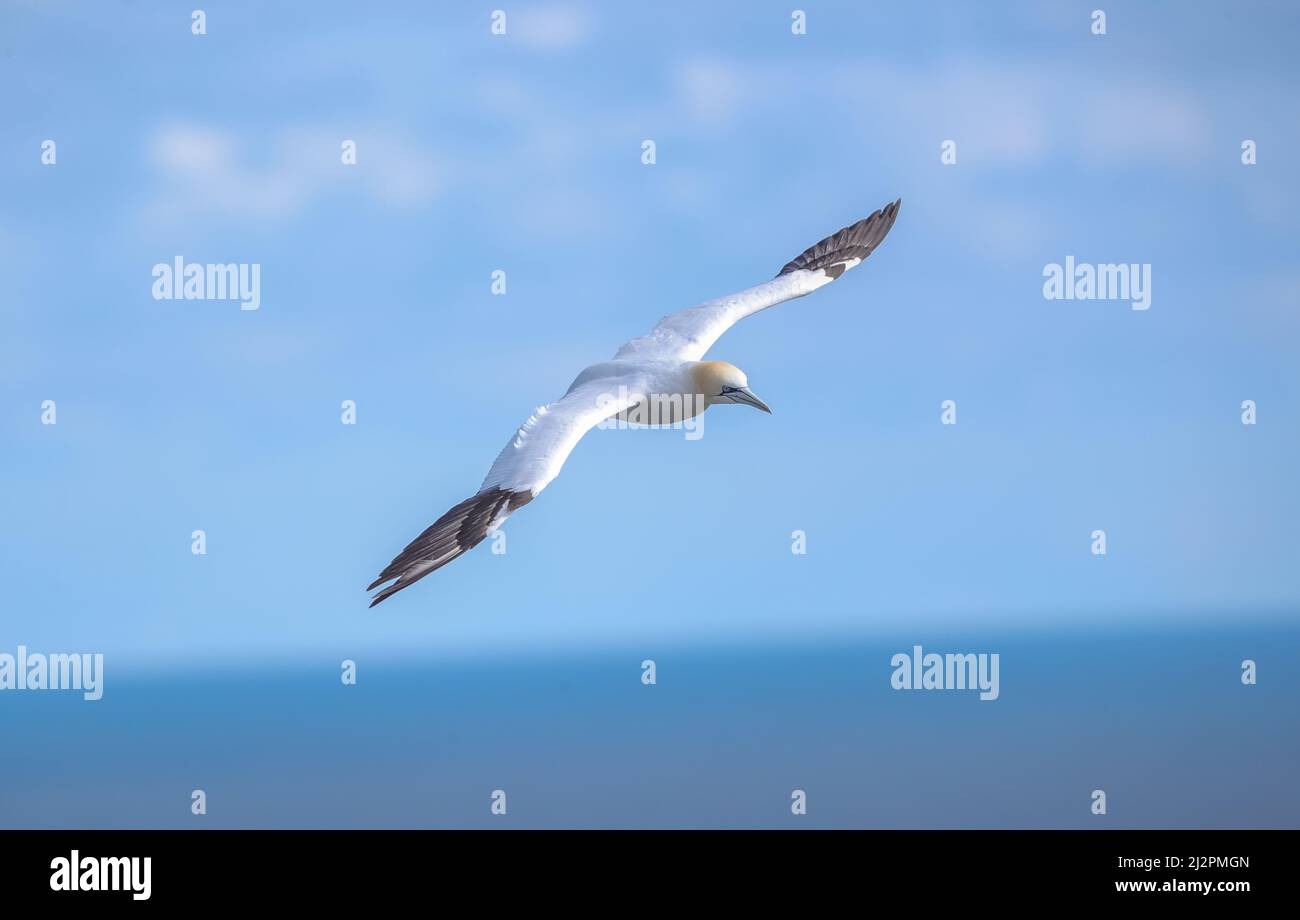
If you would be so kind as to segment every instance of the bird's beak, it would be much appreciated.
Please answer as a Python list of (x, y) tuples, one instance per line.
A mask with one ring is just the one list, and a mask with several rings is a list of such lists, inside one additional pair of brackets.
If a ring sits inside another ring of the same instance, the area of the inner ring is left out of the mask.
[(743, 387), (733, 391), (729, 394), (729, 398), (736, 403), (748, 405), (761, 410), (769, 414), (772, 414), (770, 407), (747, 387)]

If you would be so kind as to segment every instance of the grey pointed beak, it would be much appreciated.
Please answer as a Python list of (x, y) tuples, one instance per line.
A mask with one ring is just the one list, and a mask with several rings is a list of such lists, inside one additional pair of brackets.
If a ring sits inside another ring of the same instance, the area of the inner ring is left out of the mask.
[(733, 391), (728, 395), (733, 402), (740, 404), (748, 405), (772, 415), (770, 407), (747, 387), (743, 387)]

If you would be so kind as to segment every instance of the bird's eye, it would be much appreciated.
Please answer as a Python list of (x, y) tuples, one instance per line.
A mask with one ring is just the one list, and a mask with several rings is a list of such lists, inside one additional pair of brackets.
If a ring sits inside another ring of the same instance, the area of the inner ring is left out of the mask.
[(736, 392), (739, 388), (731, 386), (723, 385), (720, 395), (726, 395), (731, 392)]

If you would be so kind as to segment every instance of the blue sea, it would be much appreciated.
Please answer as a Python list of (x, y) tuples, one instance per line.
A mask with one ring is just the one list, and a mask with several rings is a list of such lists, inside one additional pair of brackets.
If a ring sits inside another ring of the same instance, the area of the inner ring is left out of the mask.
[[(955, 634), (879, 637), (836, 644), (762, 644), (743, 647), (695, 646), (682, 650), (612, 647), (579, 655), (411, 660), (357, 659), (356, 685), (343, 684), (339, 660), (300, 661), (282, 669), (241, 665), (191, 674), (162, 671), (115, 673), (109, 661), (103, 699), (85, 703), (77, 692), (0, 692), (5, 751), (0, 761), (0, 826), (26, 828), (678, 827), (1097, 828), (1297, 827), (1300, 823), (1300, 686), (1300, 628), (1274, 623), (1211, 628), (1006, 635), (977, 642)], [(997, 652), (1000, 663), (1000, 698), (983, 702), (973, 690), (893, 690), (891, 657), (920, 643), (927, 652)], [(1243, 659), (1256, 661), (1257, 684), (1241, 682)], [(191, 814), (191, 793), (206, 793), (206, 815)], [(1093, 790), (1106, 793), (1106, 815), (1092, 814)], [(806, 794), (807, 814), (792, 814), (793, 791)], [(505, 792), (506, 814), (490, 813), (495, 790)], [(644, 660), (655, 662), (655, 684), (642, 683)]]

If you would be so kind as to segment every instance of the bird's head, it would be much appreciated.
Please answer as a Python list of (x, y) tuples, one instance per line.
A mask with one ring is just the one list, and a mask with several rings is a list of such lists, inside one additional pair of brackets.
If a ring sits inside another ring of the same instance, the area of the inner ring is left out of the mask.
[(707, 405), (712, 405), (732, 403), (750, 406), (771, 414), (771, 409), (756, 395), (749, 389), (746, 375), (738, 368), (724, 361), (705, 361), (697, 364), (694, 369), (694, 380), (696, 391), (704, 396)]

